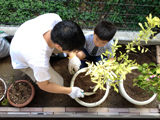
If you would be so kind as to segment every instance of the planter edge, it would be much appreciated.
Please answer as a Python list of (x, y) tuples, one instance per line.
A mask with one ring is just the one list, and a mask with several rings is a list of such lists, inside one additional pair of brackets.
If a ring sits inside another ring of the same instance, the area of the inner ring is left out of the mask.
[(7, 91), (7, 86), (3, 79), (1, 77), (0, 79), (3, 83), (5, 88), (4, 94), (0, 99), (1, 102), (2, 100), (5, 96)]
[[(150, 103), (156, 98), (157, 94), (158, 93), (154, 93), (154, 95), (149, 99), (145, 101), (139, 101), (135, 100), (129, 96), (126, 92), (124, 88), (123, 81), (124, 80), (120, 80), (119, 87), (120, 94), (126, 99), (130, 102), (136, 105), (145, 105)], [(137, 67), (131, 67), (132, 71), (134, 69), (137, 69)]]
[[(94, 103), (89, 103), (81, 101), (79, 98), (74, 99), (80, 104), (87, 107), (94, 107), (99, 105), (104, 102), (107, 97), (109, 92), (110, 87), (106, 82), (106, 89), (107, 87), (105, 94), (102, 99)], [(81, 69), (77, 72), (76, 72), (72, 78), (71, 82), (70, 87), (74, 87), (74, 83), (75, 79), (78, 75), (79, 74), (86, 71), (87, 69), (88, 68), (83, 68)]]

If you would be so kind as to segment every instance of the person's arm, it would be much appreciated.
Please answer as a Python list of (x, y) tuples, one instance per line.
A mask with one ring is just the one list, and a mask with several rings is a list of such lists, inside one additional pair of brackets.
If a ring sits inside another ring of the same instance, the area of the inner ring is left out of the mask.
[(64, 87), (54, 83), (50, 82), (47, 80), (48, 81), (38, 82), (37, 80), (37, 83), (40, 89), (41, 89), (48, 92), (54, 93), (58, 93), (67, 94), (71, 93), (71, 88), (67, 87)]
[[(30, 63), (29, 61), (31, 67), (33, 68), (34, 76), (40, 89), (41, 89), (47, 92), (54, 93), (70, 94), (72, 90), (71, 88), (67, 87), (61, 86), (52, 82), (49, 82), (49, 79), (52, 79), (49, 77), (51, 77), (49, 72), (49, 68), (47, 67), (39, 67), (38, 65), (38, 68), (35, 64), (34, 66), (33, 63), (33, 59), (32, 62), (30, 59)], [(35, 62), (34, 63), (35, 63), (39, 64), (43, 62), (40, 60)], [(58, 79), (56, 76), (54, 79)]]
[(71, 87), (73, 88), (68, 87), (64, 87), (48, 81), (47, 79), (47, 81), (39, 82), (37, 82), (37, 83), (40, 88), (41, 89), (47, 92), (55, 93), (59, 93), (68, 95), (72, 98), (74, 99), (77, 98), (82, 97), (83, 98), (84, 97), (83, 93), (84, 91), (78, 87)]
[(114, 57), (110, 58), (108, 59), (112, 61), (114, 60)]

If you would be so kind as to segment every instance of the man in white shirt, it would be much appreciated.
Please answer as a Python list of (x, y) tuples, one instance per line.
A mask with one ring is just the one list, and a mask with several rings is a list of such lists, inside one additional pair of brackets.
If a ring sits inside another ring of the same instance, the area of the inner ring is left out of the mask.
[(64, 53), (67, 53), (69, 57), (69, 62), (68, 66), (70, 74), (73, 69), (76, 71), (78, 70), (81, 63), (77, 56), (75, 55), (77, 51), (82, 50), (85, 42), (85, 38), (81, 29), (77, 23), (67, 20), (62, 21), (59, 15), (52, 13), (48, 13), (39, 16), (33, 19), (29, 20), (22, 24), (16, 32), (12, 40), (10, 48), (10, 52), (12, 65), (14, 69), (19, 69), (31, 77), (32, 80), (36, 82), (40, 89), (41, 89), (48, 92), (54, 93), (58, 93), (67, 94), (74, 99), (75, 98), (79, 97), (83, 97), (85, 96), (81, 93), (84, 91), (77, 87), (71, 87), (73, 88), (65, 87), (63, 85), (63, 79), (50, 65), (49, 61), (51, 56), (54, 49), (56, 49)]

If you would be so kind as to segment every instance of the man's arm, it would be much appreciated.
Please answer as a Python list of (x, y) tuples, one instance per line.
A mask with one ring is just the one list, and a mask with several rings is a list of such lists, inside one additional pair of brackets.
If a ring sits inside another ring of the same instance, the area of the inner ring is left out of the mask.
[(114, 57), (110, 58), (108, 59), (112, 61), (114, 60)]
[(58, 93), (67, 94), (67, 95), (71, 93), (71, 88), (67, 87), (61, 86), (57, 84), (50, 82), (47, 80), (48, 81), (38, 82), (37, 80), (37, 83), (40, 89), (41, 89), (48, 92), (53, 93)]
[(50, 82), (47, 80), (48, 81), (41, 82), (37, 82), (38, 85), (42, 90), (53, 93), (60, 93), (69, 95), (70, 97), (74, 99), (77, 98), (82, 97), (83, 99), (84, 95), (82, 94), (84, 91), (78, 87), (71, 87), (73, 88), (65, 87), (61, 86), (54, 83)]

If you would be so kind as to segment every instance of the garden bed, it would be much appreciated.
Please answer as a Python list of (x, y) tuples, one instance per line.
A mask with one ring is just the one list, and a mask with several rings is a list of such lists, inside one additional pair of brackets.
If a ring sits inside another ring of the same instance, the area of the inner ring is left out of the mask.
[[(40, 90), (36, 84), (34, 83), (32, 81), (28, 76), (24, 74), (20, 71), (19, 70), (15, 70), (14, 74), (16, 79), (26, 79), (32, 82), (33, 84), (35, 88), (35, 95), (33, 99), (30, 104), (25, 107), (82, 107), (81, 105), (77, 103), (74, 99), (71, 99), (68, 95), (58, 94), (54, 94), (50, 93)], [(155, 99), (154, 101), (147, 105), (140, 106), (134, 105), (133, 104), (129, 102), (118, 93), (115, 92), (111, 86), (107, 99), (98, 107), (117, 108), (132, 108), (136, 107), (147, 108), (157, 108), (158, 104), (160, 104), (160, 102), (159, 101)], [(70, 75), (68, 69), (68, 60), (67, 58), (61, 59), (57, 59), (51, 58), (50, 63), (51, 61), (51, 65), (64, 79), (64, 86), (70, 86), (70, 82), (72, 78), (73, 75)], [(156, 59), (153, 58), (156, 56), (156, 47), (154, 46), (145, 46), (148, 47), (153, 52), (149, 53), (150, 52), (144, 53), (130, 54), (130, 59), (136, 59), (139, 64), (151, 62), (156, 62)], [(6, 57), (8, 58), (1, 59), (0, 62), (0, 67), (1, 65), (0, 71), (1, 75), (0, 76), (2, 78), (6, 81), (8, 85), (12, 83), (6, 80), (9, 78), (3, 75), (10, 75), (12, 72), (11, 68), (12, 69), (10, 61), (10, 57)], [(124, 51), (124, 47), (120, 49), (122, 50), (120, 51)], [(6, 107), (11, 106), (9, 103)], [(117, 53), (119, 51), (118, 49)]]

